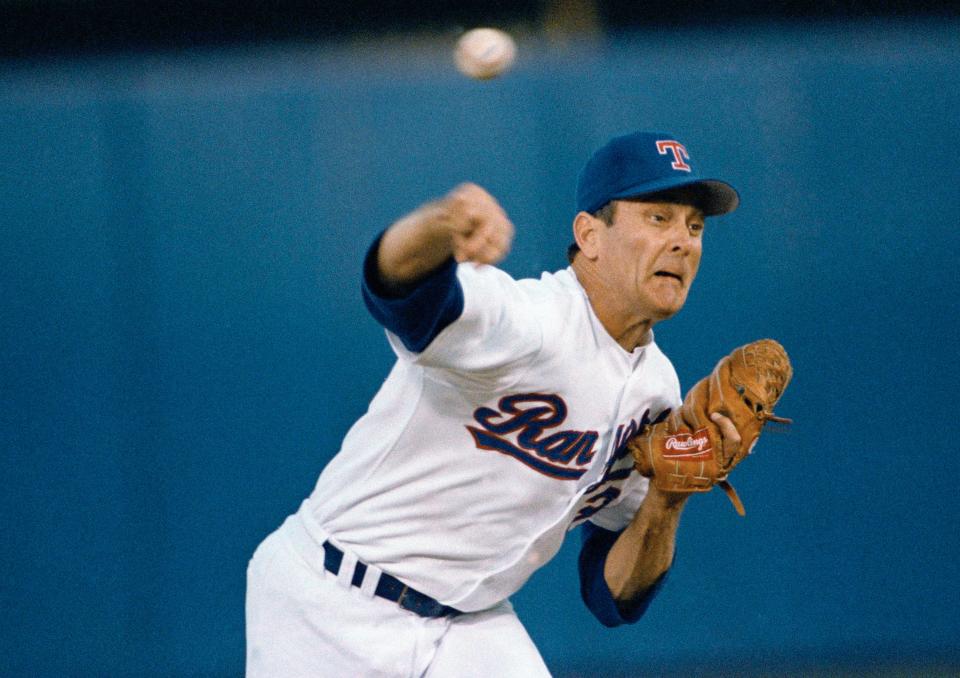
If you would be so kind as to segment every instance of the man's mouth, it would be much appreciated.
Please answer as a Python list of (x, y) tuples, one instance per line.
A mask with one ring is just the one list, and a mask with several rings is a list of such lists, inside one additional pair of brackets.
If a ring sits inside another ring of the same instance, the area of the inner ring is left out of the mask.
[(672, 278), (676, 280), (681, 283), (684, 281), (681, 275), (670, 271), (660, 270), (662, 271), (656, 271), (654, 275), (658, 277), (663, 277)]

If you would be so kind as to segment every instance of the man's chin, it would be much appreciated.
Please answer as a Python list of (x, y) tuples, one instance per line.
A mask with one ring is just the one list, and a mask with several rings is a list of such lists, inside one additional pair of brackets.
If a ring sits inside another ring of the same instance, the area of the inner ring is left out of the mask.
[(655, 324), (671, 318), (681, 309), (678, 308), (671, 311), (665, 311), (655, 314), (652, 318), (652, 322)]
[(653, 318), (656, 323), (670, 318), (677, 314), (684, 306), (686, 298), (684, 298), (667, 303), (660, 304), (654, 309)]

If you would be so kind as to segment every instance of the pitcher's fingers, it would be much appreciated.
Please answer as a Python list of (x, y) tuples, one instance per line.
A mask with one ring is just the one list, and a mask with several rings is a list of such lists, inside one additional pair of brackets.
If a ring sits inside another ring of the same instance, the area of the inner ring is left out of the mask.
[(505, 221), (505, 222), (491, 229), (486, 235), (486, 247), (496, 252), (500, 260), (507, 255), (511, 249), (514, 232), (512, 223)]
[(724, 466), (726, 466), (739, 455), (742, 440), (740, 435), (731, 419), (724, 415), (718, 412), (710, 413), (710, 418), (717, 426), (720, 430), (722, 441), (721, 441), (724, 460)]

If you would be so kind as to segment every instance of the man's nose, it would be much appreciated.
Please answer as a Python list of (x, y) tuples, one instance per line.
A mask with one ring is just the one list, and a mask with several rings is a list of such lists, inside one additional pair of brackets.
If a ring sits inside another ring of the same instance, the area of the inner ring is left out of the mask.
[(684, 222), (676, 222), (670, 230), (670, 251), (685, 254), (690, 251), (694, 237)]

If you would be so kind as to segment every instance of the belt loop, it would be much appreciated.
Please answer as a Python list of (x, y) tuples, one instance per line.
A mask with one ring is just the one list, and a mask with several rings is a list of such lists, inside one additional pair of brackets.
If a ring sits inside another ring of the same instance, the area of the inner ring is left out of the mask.
[(408, 609), (404, 607), (404, 600), (409, 590), (409, 585), (404, 584), (396, 601), (396, 602), (401, 608)]
[(353, 553), (349, 551), (345, 551), (343, 557), (337, 577), (338, 584), (345, 588), (350, 588), (354, 570), (358, 561), (358, 557)]
[(373, 598), (382, 573), (381, 569), (373, 565), (368, 565), (360, 589), (361, 593), (369, 598)]

